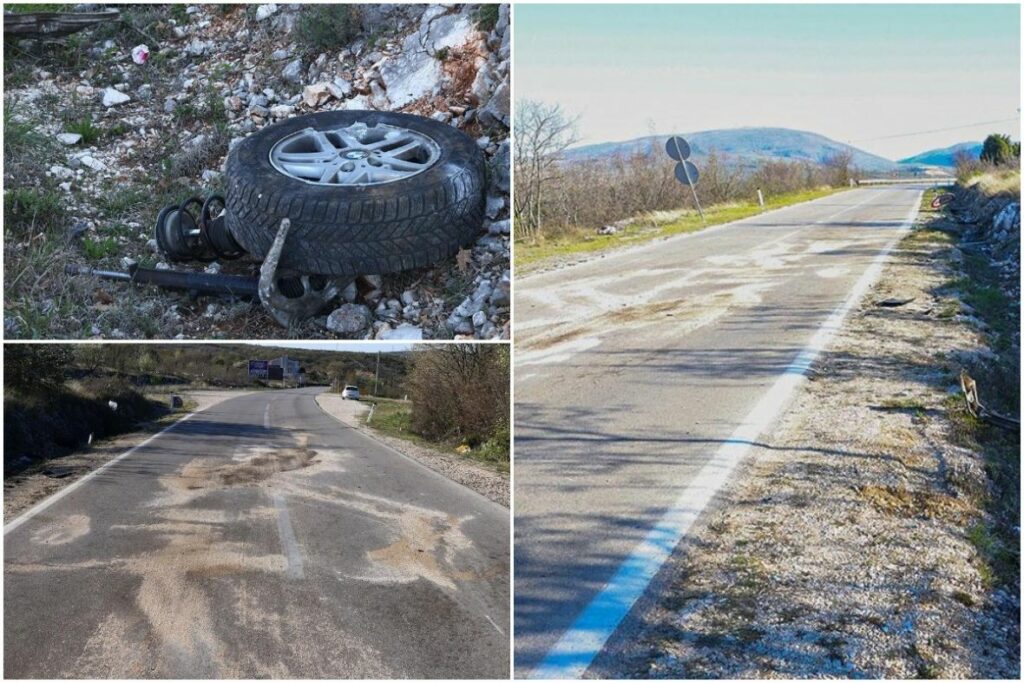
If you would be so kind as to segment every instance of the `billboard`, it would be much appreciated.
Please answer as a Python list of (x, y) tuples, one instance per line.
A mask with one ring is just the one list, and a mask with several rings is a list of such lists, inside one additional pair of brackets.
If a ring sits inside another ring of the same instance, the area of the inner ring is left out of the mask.
[(248, 376), (251, 378), (268, 379), (269, 361), (263, 360), (248, 360)]
[(286, 355), (279, 358), (269, 361), (270, 367), (278, 367), (282, 368), (284, 375), (289, 377), (296, 378), (298, 377), (300, 370), (300, 362), (297, 360), (288, 358)]

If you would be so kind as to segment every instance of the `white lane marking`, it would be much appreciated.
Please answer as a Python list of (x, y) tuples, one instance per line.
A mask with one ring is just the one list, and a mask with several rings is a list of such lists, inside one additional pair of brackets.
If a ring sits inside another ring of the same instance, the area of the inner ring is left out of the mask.
[(268, 402), (265, 409), (264, 418), (264, 428), (269, 431), (271, 427), (270, 416), (271, 404)]
[(212, 406), (208, 406), (186, 416), (123, 453), (82, 477), (73, 483), (44, 500), (3, 527), (5, 536), (61, 499), (74, 491), (109, 467), (129, 456), (138, 450), (146, 446), (160, 436), (174, 429), (194, 416)]
[(875, 258), (854, 286), (847, 298), (825, 321), (800, 353), (687, 487), (640, 544), (625, 560), (612, 578), (587, 606), (531, 673), (530, 678), (547, 679), (564, 679), (581, 677), (692, 525), (757, 439), (780, 415), (816, 358), (830, 342), (847, 315), (877, 278), (889, 254), (916, 218), (923, 193), (919, 192), (909, 213), (898, 232)]
[(505, 635), (504, 631), (498, 626), (496, 622), (494, 622), (490, 616), (485, 613), (484, 615), (487, 620), (501, 635)]
[(300, 579), (304, 577), (303, 562), (302, 554), (296, 539), (293, 527), (290, 520), (290, 516), (285, 498), (281, 493), (275, 491), (271, 494), (277, 513), (277, 525), (282, 548), (286, 556), (288, 563), (287, 576)]

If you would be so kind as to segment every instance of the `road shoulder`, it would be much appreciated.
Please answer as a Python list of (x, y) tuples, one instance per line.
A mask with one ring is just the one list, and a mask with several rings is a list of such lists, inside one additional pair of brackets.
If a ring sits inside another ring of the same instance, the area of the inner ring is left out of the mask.
[[(191, 415), (206, 409), (222, 401), (249, 393), (245, 391), (194, 390), (175, 392), (194, 405), (191, 410), (169, 413), (156, 420), (142, 424), (137, 430), (94, 442), (90, 448), (42, 463), (38, 466), (4, 480), (4, 525), (8, 524), (19, 515), (46, 499), (58, 493), (127, 451), (133, 448)], [(54, 477), (44, 472), (58, 470), (64, 476)]]
[(316, 404), (328, 415), (395, 450), (453, 481), (474, 491), (506, 508), (510, 507), (510, 483), (508, 475), (487, 468), (467, 460), (432, 449), (410, 441), (385, 435), (365, 425), (360, 417), (369, 407), (366, 403), (344, 400), (338, 395), (325, 392), (315, 396)]
[(691, 536), (663, 572), (660, 593), (630, 617), (628, 641), (621, 633), (600, 662), (601, 676), (676, 678), (866, 677), (871, 678), (1017, 678), (1019, 673), (1019, 601), (1017, 588), (1000, 583), (978, 541), (979, 529), (990, 523), (986, 500), (990, 487), (984, 454), (963, 439), (956, 372), (991, 353), (982, 330), (950, 284), (961, 277), (962, 252), (938, 233), (917, 230), (897, 245), (880, 279), (843, 326), (782, 421)]

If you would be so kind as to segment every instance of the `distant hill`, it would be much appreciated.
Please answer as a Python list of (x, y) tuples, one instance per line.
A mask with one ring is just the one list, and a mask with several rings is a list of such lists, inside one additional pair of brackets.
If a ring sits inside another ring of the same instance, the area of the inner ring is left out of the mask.
[[(695, 157), (707, 156), (713, 151), (747, 167), (769, 160), (804, 161), (820, 163), (841, 152), (850, 151), (854, 166), (869, 172), (885, 172), (894, 170), (898, 167), (895, 162), (812, 132), (781, 128), (738, 128), (703, 131), (683, 134), (689, 143)], [(621, 142), (602, 143), (572, 148), (565, 153), (569, 160), (593, 159), (610, 156), (625, 156), (654, 150), (656, 154), (664, 154), (663, 145), (666, 136), (650, 136)]]
[(955, 155), (963, 150), (976, 159), (980, 156), (983, 144), (982, 142), (963, 142), (944, 148), (931, 150), (900, 160), (899, 164), (914, 165), (926, 165), (948, 167), (955, 167)]

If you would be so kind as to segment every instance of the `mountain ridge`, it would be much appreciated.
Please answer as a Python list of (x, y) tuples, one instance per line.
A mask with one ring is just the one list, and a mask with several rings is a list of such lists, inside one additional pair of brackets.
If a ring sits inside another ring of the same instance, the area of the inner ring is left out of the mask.
[[(896, 170), (900, 165), (896, 162), (813, 132), (779, 127), (744, 127), (691, 132), (682, 135), (689, 141), (694, 157), (706, 157), (713, 151), (721, 156), (739, 157), (744, 166), (771, 160), (805, 161), (822, 164), (837, 153), (850, 152), (854, 166), (866, 171), (879, 172)], [(664, 154), (662, 145), (667, 135), (655, 135), (617, 142), (607, 142), (584, 145), (566, 150), (565, 157), (570, 160), (582, 160), (613, 156), (626, 156), (651, 150), (653, 145), (656, 154)]]
[(981, 141), (975, 142), (962, 142), (946, 147), (933, 149), (908, 157), (899, 160), (899, 164), (931, 165), (931, 166), (954, 167), (956, 154), (963, 151), (977, 159), (980, 155), (983, 145)]

